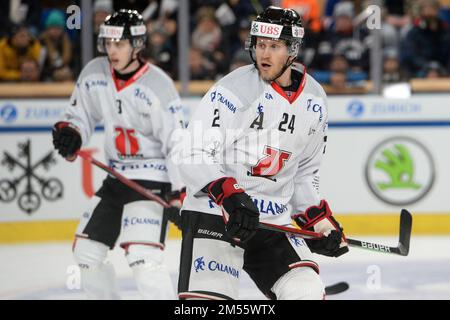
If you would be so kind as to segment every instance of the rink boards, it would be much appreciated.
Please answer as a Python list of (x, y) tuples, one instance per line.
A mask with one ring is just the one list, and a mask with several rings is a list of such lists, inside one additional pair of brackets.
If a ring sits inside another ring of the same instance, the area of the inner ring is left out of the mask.
[[(329, 98), (329, 133), (325, 159), (322, 167), (320, 184), (322, 196), (328, 200), (333, 210), (349, 234), (396, 234), (398, 230), (398, 216), (401, 208), (408, 208), (414, 215), (413, 232), (417, 234), (450, 234), (450, 201), (449, 197), (450, 177), (450, 109), (448, 105), (450, 95), (417, 95), (409, 99), (395, 100), (371, 96), (335, 96)], [(32, 99), (26, 100), (0, 100), (0, 242), (11, 242), (65, 240), (72, 238), (79, 217), (88, 206), (90, 198), (105, 176), (103, 172), (80, 159), (72, 163), (64, 161), (52, 150), (51, 135), (51, 125), (58, 120), (68, 103), (66, 99)], [(103, 133), (100, 126), (94, 134), (88, 148), (96, 159), (103, 161), (102, 145)], [(189, 111), (197, 106), (199, 98), (191, 98), (183, 100)], [(179, 233), (171, 227), (170, 237), (179, 237)]]

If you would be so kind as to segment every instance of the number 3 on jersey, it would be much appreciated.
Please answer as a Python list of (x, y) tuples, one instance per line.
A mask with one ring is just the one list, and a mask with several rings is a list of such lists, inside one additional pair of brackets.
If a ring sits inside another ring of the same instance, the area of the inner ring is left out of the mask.
[(116, 144), (116, 148), (118, 152), (122, 155), (136, 155), (139, 150), (139, 144), (138, 140), (135, 135), (135, 129), (129, 129), (117, 127), (115, 128), (116, 136), (115, 142)]

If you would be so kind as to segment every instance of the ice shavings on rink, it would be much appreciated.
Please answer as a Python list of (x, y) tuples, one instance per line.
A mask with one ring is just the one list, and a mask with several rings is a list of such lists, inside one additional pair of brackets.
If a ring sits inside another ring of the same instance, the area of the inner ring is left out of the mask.
[[(343, 281), (349, 282), (350, 290), (340, 294), (326, 297), (329, 299), (450, 299), (450, 237), (424, 237), (412, 236), (409, 256), (405, 257), (371, 252), (353, 248), (350, 253), (337, 259), (315, 255), (321, 267), (321, 275), (324, 281), (328, 285)], [(18, 245), (0, 245), (0, 299), (84, 299), (83, 291), (77, 289), (76, 270), (71, 251), (71, 242)], [(110, 260), (115, 266), (119, 286), (123, 299), (140, 299), (129, 268), (123, 255), (123, 249), (117, 248), (110, 255)], [(166, 261), (170, 269), (174, 286), (176, 286), (178, 274), (178, 262), (180, 246), (180, 240), (171, 240), (167, 242)], [(241, 299), (266, 299), (258, 290), (244, 271), (241, 277), (240, 291)], [(390, 237), (364, 237), (364, 239), (389, 245), (396, 245), (397, 239)]]

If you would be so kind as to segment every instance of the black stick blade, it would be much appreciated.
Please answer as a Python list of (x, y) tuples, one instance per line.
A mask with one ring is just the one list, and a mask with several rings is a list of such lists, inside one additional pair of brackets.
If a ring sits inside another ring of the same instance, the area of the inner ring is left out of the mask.
[(402, 209), (401, 211), (400, 220), (399, 243), (398, 248), (401, 255), (406, 256), (408, 255), (410, 246), (410, 242), (412, 227), (412, 217), (411, 213), (407, 210), (406, 209)]
[(333, 295), (341, 293), (349, 289), (349, 284), (346, 282), (340, 282), (333, 285), (327, 286), (325, 288), (326, 295)]

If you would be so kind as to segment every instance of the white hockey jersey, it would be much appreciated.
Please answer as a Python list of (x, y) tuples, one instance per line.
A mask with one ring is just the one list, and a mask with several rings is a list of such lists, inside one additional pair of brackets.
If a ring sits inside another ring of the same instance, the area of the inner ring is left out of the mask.
[(81, 134), (83, 146), (87, 144), (97, 124), (103, 121), (105, 133), (104, 147), (106, 160), (108, 165), (130, 179), (151, 180), (163, 182), (171, 182), (173, 191), (183, 187), (177, 168), (171, 160), (171, 154), (175, 145), (172, 135), (174, 131), (183, 129), (182, 108), (178, 93), (171, 79), (160, 69), (156, 66), (148, 64), (143, 65), (127, 82), (115, 78), (113, 71), (106, 57), (101, 57), (93, 60), (82, 70), (71, 98), (71, 105), (67, 108), (63, 120), (71, 122), (78, 128)]
[[(182, 209), (221, 215), (220, 209), (202, 190), (209, 182), (224, 177), (234, 177), (252, 198), (260, 212), (260, 221), (283, 225), (290, 224), (292, 215), (320, 202), (319, 187), (319, 168), (325, 149), (328, 121), (326, 94), (321, 86), (307, 73), (303, 76), (297, 93), (290, 98), (276, 83), (266, 82), (260, 78), (257, 70), (252, 64), (235, 70), (216, 83), (205, 95), (190, 119), (188, 130), (192, 138), (189, 146), (183, 146), (188, 150), (181, 165), (180, 172), (187, 187), (187, 195)], [(303, 66), (292, 66), (303, 75), (305, 73)]]

